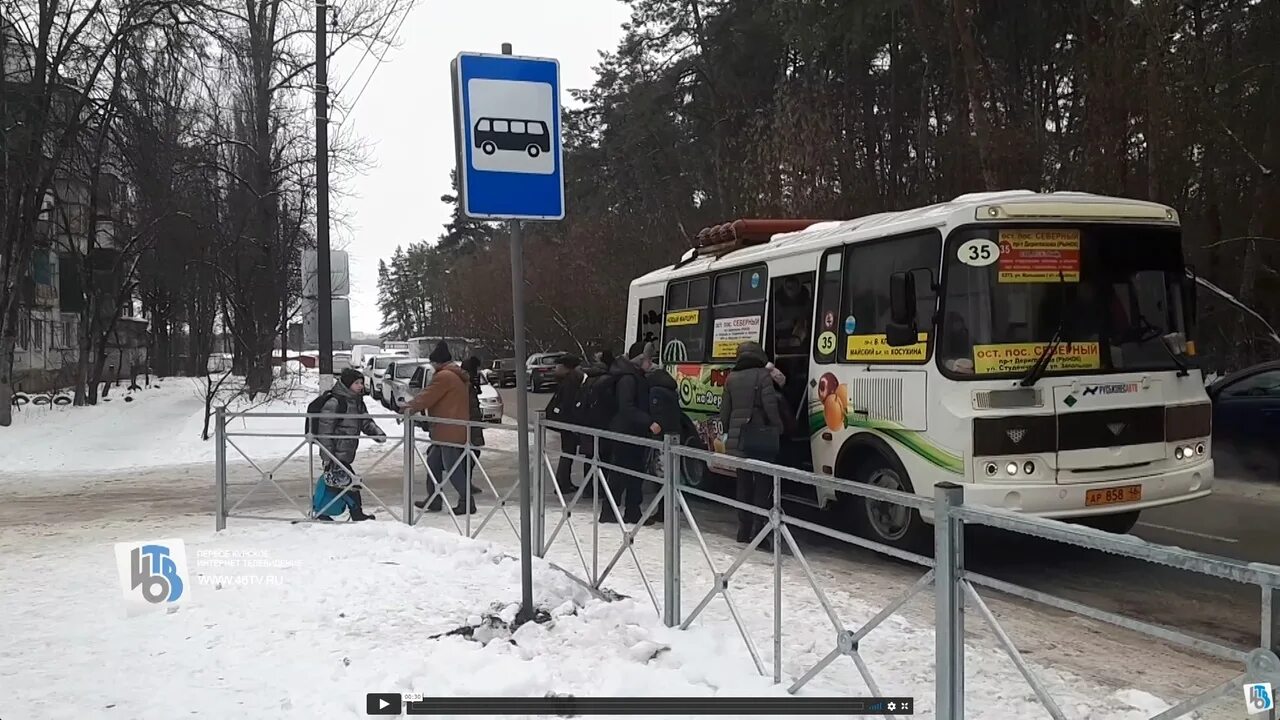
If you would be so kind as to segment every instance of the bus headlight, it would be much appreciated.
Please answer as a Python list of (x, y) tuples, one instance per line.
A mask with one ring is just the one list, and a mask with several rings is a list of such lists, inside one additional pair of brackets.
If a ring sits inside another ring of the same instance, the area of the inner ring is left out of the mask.
[(997, 465), (993, 462), (988, 462), (985, 466), (985, 471), (988, 476), (995, 476), (998, 471)]
[(1184, 448), (1180, 446), (1176, 448), (1175, 447), (1174, 456), (1176, 460), (1180, 460), (1184, 459), (1183, 449)]
[(1017, 462), (1009, 462), (1006, 467), (1006, 472), (1011, 476), (1017, 475), (1019, 468)]
[(1204, 455), (1206, 451), (1206, 445), (1202, 442), (1196, 445), (1195, 451), (1197, 455)]
[(1023, 470), (1026, 475), (1030, 475), (1034, 474), (1036, 468), (1035, 463), (1031, 461), (1027, 461), (1023, 466)]

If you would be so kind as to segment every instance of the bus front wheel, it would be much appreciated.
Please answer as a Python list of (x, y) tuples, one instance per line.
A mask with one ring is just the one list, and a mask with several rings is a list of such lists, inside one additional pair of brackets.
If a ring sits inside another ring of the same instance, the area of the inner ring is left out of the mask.
[[(916, 552), (926, 552), (934, 540), (932, 529), (921, 517), (918, 511), (913, 508), (863, 497), (855, 497), (850, 504), (853, 508), (855, 525), (863, 536), (869, 539), (894, 548)], [(855, 482), (910, 494), (914, 492), (909, 478), (900, 464), (877, 455), (863, 462), (855, 474)]]
[(532, 158), (536, 158), (541, 154), (541, 149), (536, 145), (529, 145), (526, 149), (527, 154)]
[(485, 141), (481, 146), (482, 152), (487, 155), (493, 155), (496, 151), (496, 145), (491, 141)]

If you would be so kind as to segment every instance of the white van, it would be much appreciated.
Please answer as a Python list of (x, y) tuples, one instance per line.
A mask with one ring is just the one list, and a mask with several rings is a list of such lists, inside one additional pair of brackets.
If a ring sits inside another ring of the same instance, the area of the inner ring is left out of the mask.
[(351, 351), (351, 359), (350, 363), (352, 367), (364, 369), (366, 359), (369, 357), (381, 353), (382, 349), (378, 346), (365, 344), (357, 344), (352, 347)]

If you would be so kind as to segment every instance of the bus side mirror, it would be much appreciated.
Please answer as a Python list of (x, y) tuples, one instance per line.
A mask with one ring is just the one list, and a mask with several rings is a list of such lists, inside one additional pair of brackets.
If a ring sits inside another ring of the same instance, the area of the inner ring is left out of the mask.
[(917, 307), (917, 299), (913, 274), (909, 272), (897, 272), (890, 275), (889, 281), (890, 311), (891, 321), (886, 328), (886, 341), (890, 347), (902, 347), (916, 344), (918, 332), (916, 327)]

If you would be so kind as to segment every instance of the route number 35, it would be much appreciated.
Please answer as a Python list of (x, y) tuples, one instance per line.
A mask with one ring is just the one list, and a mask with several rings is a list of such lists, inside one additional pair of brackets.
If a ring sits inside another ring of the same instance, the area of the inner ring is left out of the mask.
[(980, 267), (990, 265), (998, 260), (1000, 253), (1000, 248), (998, 244), (986, 238), (975, 238), (962, 243), (957, 250), (957, 259), (962, 263), (969, 266)]
[(818, 340), (818, 349), (820, 354), (827, 355), (834, 353), (836, 346), (836, 336), (834, 332), (828, 331), (819, 335)]

